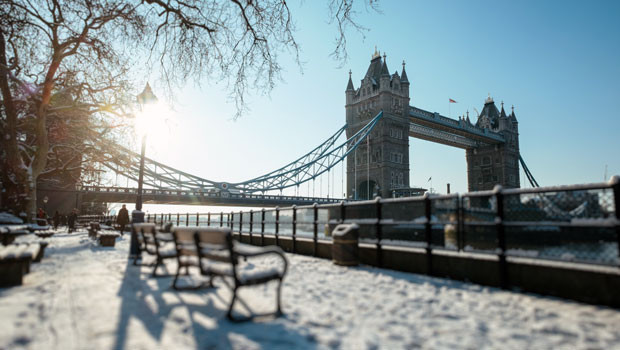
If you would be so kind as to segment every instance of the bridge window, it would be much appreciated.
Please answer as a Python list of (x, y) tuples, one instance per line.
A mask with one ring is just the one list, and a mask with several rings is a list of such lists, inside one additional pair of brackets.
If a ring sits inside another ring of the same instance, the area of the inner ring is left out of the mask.
[(380, 149), (378, 149), (374, 151), (372, 155), (372, 162), (376, 162), (380, 161), (381, 157), (381, 154)]
[(394, 128), (390, 128), (390, 136), (397, 139), (402, 139), (403, 137), (402, 129)]
[(515, 182), (515, 176), (511, 174), (510, 176), (509, 174), (509, 182), (510, 184), (514, 184)]
[(482, 184), (483, 182), (483, 178), (482, 177), (478, 177), (478, 184)]
[(484, 156), (482, 160), (482, 164), (485, 165), (490, 165), (491, 163), (491, 157), (489, 156)]
[(403, 162), (403, 157), (402, 153), (394, 152), (393, 151), (390, 155), (390, 160), (395, 163), (399, 163), (399, 164)]

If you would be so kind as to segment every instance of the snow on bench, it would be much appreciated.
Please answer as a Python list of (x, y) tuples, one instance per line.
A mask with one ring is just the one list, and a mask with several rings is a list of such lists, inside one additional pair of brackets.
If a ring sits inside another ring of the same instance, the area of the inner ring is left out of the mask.
[(0, 243), (5, 246), (10, 244), (14, 241), (17, 236), (24, 235), (29, 233), (27, 225), (16, 224), (18, 225), (0, 225)]
[(37, 242), (33, 243), (29, 243), (11, 244), (6, 246), (0, 247), (0, 287), (6, 287), (10, 286), (21, 285), (23, 280), (23, 275), (29, 272), (31, 262), (39, 262), (48, 243), (46, 242)]
[(99, 222), (90, 222), (89, 224), (88, 233), (89, 237), (98, 240), (101, 246), (110, 247), (115, 247), (116, 238), (120, 236), (120, 234), (112, 230), (110, 226), (100, 224)]

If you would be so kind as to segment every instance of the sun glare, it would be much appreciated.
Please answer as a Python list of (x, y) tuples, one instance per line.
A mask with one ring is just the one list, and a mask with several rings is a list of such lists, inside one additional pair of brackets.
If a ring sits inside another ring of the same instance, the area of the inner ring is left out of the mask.
[(135, 121), (135, 127), (136, 135), (141, 138), (143, 135), (147, 135), (150, 144), (152, 144), (158, 140), (164, 140), (168, 139), (172, 136), (174, 124), (174, 114), (166, 104), (161, 102), (151, 104), (147, 104), (142, 107), (142, 110), (137, 113)]

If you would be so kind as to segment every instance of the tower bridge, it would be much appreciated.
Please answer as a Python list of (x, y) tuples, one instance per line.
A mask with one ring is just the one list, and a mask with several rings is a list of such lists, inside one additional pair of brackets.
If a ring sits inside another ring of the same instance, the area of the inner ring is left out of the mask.
[(396, 189), (406, 189), (410, 187), (409, 136), (466, 150), (468, 191), (490, 190), (497, 184), (510, 188), (520, 188), (519, 173), (519, 163), (522, 159), (519, 154), (518, 123), (513, 109), (511, 114), (507, 115), (502, 104), (501, 111), (497, 109), (493, 100), (489, 95), (477, 120), (474, 124), (468, 116), (456, 120), (411, 105), (410, 83), (403, 61), (401, 73), (389, 73), (386, 57), (375, 51), (365, 75), (361, 80), (358, 89), (354, 86), (350, 72), (346, 91), (346, 107), (347, 135), (353, 134), (366, 124), (371, 117), (379, 111), (383, 112), (384, 116), (371, 133), (367, 142), (361, 143), (353, 156), (347, 159), (347, 193), (350, 198), (365, 199), (378, 195), (386, 198)]
[[(175, 169), (147, 157), (144, 166), (144, 203), (249, 206), (279, 206), (332, 203), (344, 200), (370, 199), (375, 196), (390, 197), (398, 190), (410, 190), (409, 136), (466, 150), (468, 191), (491, 190), (497, 183), (507, 188), (520, 188), (519, 169), (520, 163), (533, 187), (539, 186), (519, 154), (519, 142), (518, 123), (513, 109), (508, 116), (502, 105), (499, 111), (490, 95), (486, 100), (476, 122), (470, 121), (469, 116), (453, 119), (411, 105), (410, 83), (403, 61), (401, 73), (389, 73), (386, 57), (375, 51), (368, 68), (358, 88), (354, 87), (351, 71), (345, 93), (346, 124), (313, 150), (282, 167), (250, 180), (234, 183), (210, 180)], [(101, 164), (110, 172), (137, 183), (141, 155), (119, 145), (101, 140), (93, 144), (107, 160)], [(343, 166), (346, 159), (346, 198), (311, 196), (298, 196), (282, 195), (282, 190), (312, 182), (332, 172), (337, 165)], [(78, 186), (64, 194), (81, 202), (133, 202), (137, 193), (134, 187)], [(38, 198), (43, 198), (52, 189), (42, 189)], [(344, 134), (347, 139), (339, 142)]]

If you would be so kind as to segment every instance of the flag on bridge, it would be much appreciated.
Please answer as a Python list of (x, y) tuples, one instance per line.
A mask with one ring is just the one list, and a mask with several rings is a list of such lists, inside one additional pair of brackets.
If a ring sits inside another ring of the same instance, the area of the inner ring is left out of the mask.
[(449, 103), (458, 103), (458, 102), (450, 98), (449, 99)]
[(432, 177), (433, 176), (429, 177), (429, 180), (428, 178), (427, 182), (431, 181)]

